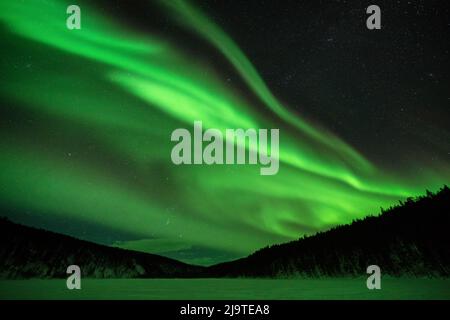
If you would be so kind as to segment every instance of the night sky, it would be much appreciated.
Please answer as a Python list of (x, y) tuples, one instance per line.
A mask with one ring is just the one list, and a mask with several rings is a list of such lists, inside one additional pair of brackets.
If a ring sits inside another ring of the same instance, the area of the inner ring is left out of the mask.
[[(450, 96), (449, 92), (450, 6), (444, 1), (362, 1), (358, 3), (345, 1), (285, 1), (282, 5), (275, 1), (212, 1), (202, 2), (205, 9), (232, 37), (253, 63), (276, 96), (301, 115), (320, 124), (337, 134), (373, 161), (382, 166), (398, 169), (411, 162), (412, 158), (418, 158), (427, 164), (449, 160), (449, 119)], [(367, 15), (364, 8), (373, 3), (379, 5), (382, 11), (382, 30), (368, 30), (365, 26)]]
[[(0, 4), (1, 61), (0, 94), (2, 103), (0, 124), (0, 202), (2, 214), (15, 221), (71, 235), (100, 243), (165, 255), (191, 263), (210, 264), (243, 256), (263, 246), (287, 241), (371, 214), (402, 199), (436, 189), (450, 181), (450, 115), (449, 42), (450, 12), (445, 1), (261, 1), (80, 1), (83, 29), (68, 31), (65, 25), (67, 1), (5, 1)], [(171, 147), (170, 134), (176, 128), (192, 128), (193, 120), (201, 120), (207, 128), (280, 128), (280, 172), (273, 176), (259, 176), (259, 166), (175, 166), (170, 160)], [(381, 30), (367, 30), (365, 9), (371, 3), (381, 7)]]

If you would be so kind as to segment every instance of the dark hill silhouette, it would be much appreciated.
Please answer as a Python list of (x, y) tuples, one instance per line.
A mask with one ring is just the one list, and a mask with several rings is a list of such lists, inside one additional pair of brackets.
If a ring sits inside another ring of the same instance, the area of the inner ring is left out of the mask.
[(367, 266), (374, 264), (380, 266), (383, 275), (404, 276), (426, 276), (449, 277), (450, 270), (450, 189), (445, 185), (436, 195), (428, 191), (425, 196), (414, 199), (410, 198), (398, 205), (385, 210), (378, 216), (370, 216), (347, 225), (341, 226), (287, 243), (268, 247), (258, 251), (245, 258), (212, 266), (208, 270), (209, 275), (219, 277), (227, 276), (232, 277), (242, 276), (257, 277), (302, 276), (306, 277), (339, 276), (358, 276), (365, 275)]
[(187, 277), (200, 273), (203, 267), (192, 266), (172, 259), (156, 255), (105, 246), (48, 231), (29, 227), (14, 223), (4, 218), (0, 218), (0, 278), (56, 278), (67, 277), (66, 270), (69, 265), (75, 264), (80, 266), (82, 276), (100, 278), (164, 278)]
[(421, 276), (446, 277), (450, 276), (450, 190), (446, 185), (436, 195), (429, 192), (425, 196), (403, 202), (382, 212), (378, 217), (370, 216), (352, 223), (294, 241), (261, 249), (245, 258), (212, 266), (208, 268), (190, 265), (171, 259), (156, 255), (110, 247), (43, 230), (20, 225), (5, 219), (0, 219), (0, 278), (55, 278), (66, 277), (66, 267), (74, 263), (80, 266), (84, 277), (108, 278), (166, 278), (189, 277), (321, 277), (358, 276), (365, 275), (367, 266), (374, 264), (380, 266), (382, 273), (397, 276)]

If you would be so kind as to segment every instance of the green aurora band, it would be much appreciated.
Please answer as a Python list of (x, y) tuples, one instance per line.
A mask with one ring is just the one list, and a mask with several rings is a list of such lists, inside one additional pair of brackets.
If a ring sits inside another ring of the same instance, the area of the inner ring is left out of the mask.
[[(426, 188), (433, 190), (449, 181), (450, 172), (446, 164), (414, 175), (416, 163), (402, 172), (392, 173), (377, 167), (338, 137), (293, 113), (274, 96), (249, 60), (230, 37), (198, 10), (184, 1), (162, 1), (157, 5), (177, 24), (217, 49), (248, 87), (255, 99), (250, 99), (221, 78), (220, 72), (202, 59), (191, 55), (176, 42), (157, 34), (143, 33), (102, 14), (94, 7), (82, 5), (82, 29), (70, 31), (65, 28), (66, 11), (69, 1), (0, 1), (0, 19), (8, 47), (2, 51), (1, 107), (19, 118), (34, 121), (2, 121), (1, 150), (0, 198), (3, 206), (43, 213), (49, 218), (67, 218), (133, 234), (140, 239), (116, 244), (128, 248), (158, 253), (200, 246), (241, 256), (263, 246), (290, 240), (371, 214), (406, 197), (423, 193)], [(193, 120), (202, 120), (204, 128), (280, 128), (280, 172), (273, 176), (259, 176), (259, 166), (174, 166), (170, 159), (171, 147), (170, 134), (176, 127), (192, 128)], [(33, 66), (20, 66), (23, 56), (32, 57)]]

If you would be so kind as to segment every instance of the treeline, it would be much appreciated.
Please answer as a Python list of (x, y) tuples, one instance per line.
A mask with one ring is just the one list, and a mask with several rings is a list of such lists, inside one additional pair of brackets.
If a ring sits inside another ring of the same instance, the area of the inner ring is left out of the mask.
[(67, 277), (66, 271), (68, 266), (74, 264), (80, 266), (83, 277), (104, 278), (164, 278), (187, 277), (199, 274), (204, 268), (189, 265), (172, 259), (156, 255), (105, 246), (63, 235), (14, 223), (4, 218), (0, 218), (0, 278), (6, 279), (29, 278), (58, 278)]
[(356, 276), (365, 275), (367, 266), (374, 264), (380, 266), (383, 275), (422, 277), (420, 276), (446, 277), (450, 276), (450, 189), (445, 186), (435, 194), (427, 191), (426, 195), (415, 199), (410, 198), (396, 206), (383, 210), (379, 216), (370, 216), (347, 225), (336, 227), (328, 231), (301, 238), (299, 240), (262, 249), (245, 258), (213, 266), (208, 269), (209, 276), (250, 277), (323, 277)]
[(450, 189), (446, 186), (435, 194), (429, 192), (424, 196), (414, 199), (410, 198), (398, 205), (382, 211), (379, 216), (370, 216), (352, 223), (294, 241), (261, 249), (245, 258), (212, 266), (207, 268), (189, 265), (175, 260), (156, 255), (105, 246), (59, 234), (14, 223), (6, 219), (0, 219), (0, 278), (59, 278), (66, 277), (66, 267), (72, 264), (80, 265), (83, 277), (108, 278), (172, 278), (197, 277), (319, 277), (365, 276), (367, 266), (375, 264), (380, 267), (383, 275), (422, 277), (450, 277), (450, 218)]

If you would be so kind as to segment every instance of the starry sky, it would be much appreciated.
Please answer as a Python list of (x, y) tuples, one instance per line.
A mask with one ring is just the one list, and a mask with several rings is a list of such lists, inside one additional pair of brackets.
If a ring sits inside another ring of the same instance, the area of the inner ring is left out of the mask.
[[(294, 239), (372, 214), (405, 198), (439, 188), (450, 180), (450, 147), (449, 10), (444, 1), (377, 1), (382, 13), (382, 30), (367, 30), (365, 8), (371, 3), (347, 1), (212, 1), (78, 1), (82, 15), (82, 30), (67, 30), (65, 23), (68, 0), (3, 1), (0, 5), (0, 32), (2, 40), (0, 86), (1, 105), (0, 202), (2, 214), (18, 222), (55, 231), (104, 244), (165, 255), (187, 262), (206, 265), (244, 256), (261, 247)], [(280, 170), (276, 176), (259, 176), (259, 165), (175, 166), (170, 159), (172, 131), (177, 128), (192, 128), (193, 120), (201, 120), (206, 128), (280, 128)]]

